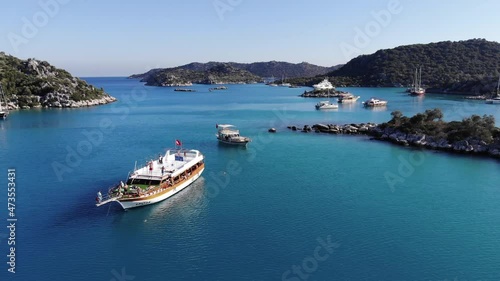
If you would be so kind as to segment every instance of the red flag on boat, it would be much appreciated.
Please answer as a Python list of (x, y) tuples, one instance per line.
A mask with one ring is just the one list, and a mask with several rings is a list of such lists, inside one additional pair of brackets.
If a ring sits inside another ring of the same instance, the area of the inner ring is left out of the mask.
[(175, 142), (176, 146), (181, 146), (182, 144), (180, 140), (176, 140)]

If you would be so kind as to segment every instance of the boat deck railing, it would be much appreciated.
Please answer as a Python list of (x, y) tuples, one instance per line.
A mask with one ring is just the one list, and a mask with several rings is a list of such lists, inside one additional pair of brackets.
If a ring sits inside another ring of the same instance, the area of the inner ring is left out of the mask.
[(121, 197), (120, 194), (113, 195), (108, 194), (102, 195), (101, 199), (97, 198), (96, 206), (98, 207), (106, 204), (112, 202), (116, 201)]

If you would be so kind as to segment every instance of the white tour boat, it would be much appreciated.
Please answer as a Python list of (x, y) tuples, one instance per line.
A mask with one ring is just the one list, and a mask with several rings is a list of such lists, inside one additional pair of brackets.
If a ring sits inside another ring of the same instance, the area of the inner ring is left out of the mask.
[(331, 101), (319, 101), (315, 106), (317, 110), (326, 109), (338, 109), (338, 105), (330, 102)]
[(372, 98), (364, 102), (363, 103), (365, 107), (379, 107), (386, 106), (388, 102), (384, 100), (381, 100), (376, 98)]
[(204, 169), (204, 156), (200, 151), (196, 150), (181, 149), (176, 149), (168, 150), (165, 155), (160, 155), (159, 159), (148, 162), (145, 166), (135, 170), (128, 178), (126, 183), (121, 182), (108, 190), (107, 194), (103, 195), (99, 191), (96, 200), (96, 205), (98, 207), (111, 202), (117, 202), (125, 209), (143, 206), (156, 203), (166, 199), (174, 195), (184, 189), (200, 177)]
[(219, 141), (219, 142), (227, 144), (238, 145), (242, 145), (246, 146), (248, 144), (247, 143), (251, 142), (251, 139), (247, 137), (241, 136), (239, 131), (235, 126), (228, 124), (220, 124), (222, 125), (217, 124), (216, 126), (217, 130), (218, 128), (216, 136)]
[(313, 85), (314, 89), (317, 90), (330, 90), (335, 89), (333, 85), (332, 86), (331, 81), (330, 83), (326, 77), (323, 81), (317, 84)]
[(338, 99), (338, 103), (354, 103), (361, 97), (359, 96), (354, 96), (353, 94), (347, 93), (348, 94), (344, 94), (340, 95)]

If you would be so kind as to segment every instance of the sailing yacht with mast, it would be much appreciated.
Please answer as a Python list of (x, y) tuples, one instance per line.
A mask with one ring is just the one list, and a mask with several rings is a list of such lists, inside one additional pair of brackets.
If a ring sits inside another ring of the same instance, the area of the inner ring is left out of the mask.
[(420, 69), (416, 69), (415, 72), (415, 74), (413, 86), (410, 90), (410, 95), (415, 96), (421, 96), (425, 94), (425, 90), (426, 89), (422, 88), (421, 77), (422, 73), (421, 70), (421, 66)]
[(492, 97), (491, 99), (486, 99), (486, 103), (491, 104), (500, 104), (500, 78), (499, 76), (499, 80), (497, 84), (496, 97)]
[(279, 84), (279, 86), (284, 87), (289, 87), (292, 85), (289, 83), (284, 82), (286, 81), (286, 78), (283, 74), (281, 84)]
[[(7, 100), (3, 91), (1, 84), (0, 85), (0, 119), (6, 119), (9, 113), (8, 108)], [(1, 104), (4, 103), (4, 105)]]

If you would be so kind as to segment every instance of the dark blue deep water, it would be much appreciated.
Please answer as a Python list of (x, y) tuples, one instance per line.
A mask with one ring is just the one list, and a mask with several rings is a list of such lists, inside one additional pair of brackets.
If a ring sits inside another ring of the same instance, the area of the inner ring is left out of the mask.
[[(311, 134), (288, 131), (285, 126), (324, 123), (381, 122), (390, 120), (390, 112), (397, 109), (408, 115), (437, 107), (443, 109), (446, 120), (459, 120), (472, 114), (493, 114), (500, 121), (500, 107), (456, 98), (429, 94), (422, 99), (410, 97), (393, 88), (352, 88), (347, 90), (363, 97), (355, 106), (342, 106), (336, 111), (315, 111), (314, 105), (318, 100), (297, 97), (305, 90), (252, 85), (228, 85), (229, 90), (209, 92), (207, 85), (195, 85), (193, 93), (175, 92), (170, 88), (145, 87), (139, 81), (122, 78), (86, 78), (89, 82), (118, 98), (116, 103), (90, 108), (19, 111), (11, 114), (8, 120), (0, 121), (0, 207), (0, 280), (384, 280), (500, 280), (500, 161), (492, 159), (416, 150), (374, 141), (364, 137)], [(96, 208), (94, 204), (95, 193), (125, 178), (136, 162), (141, 165), (174, 144), (175, 139), (182, 140), (184, 147), (202, 150), (206, 158), (206, 169), (201, 179), (178, 195), (155, 205), (124, 211), (117, 204)], [(7, 273), (7, 168), (16, 168), (16, 274)], [(214, 137), (216, 123), (237, 124), (242, 133), (254, 139), (247, 149), (219, 145)], [(359, 102), (372, 96), (389, 99), (388, 109), (381, 111), (364, 109)], [(271, 126), (279, 130), (275, 135), (266, 132)]]

